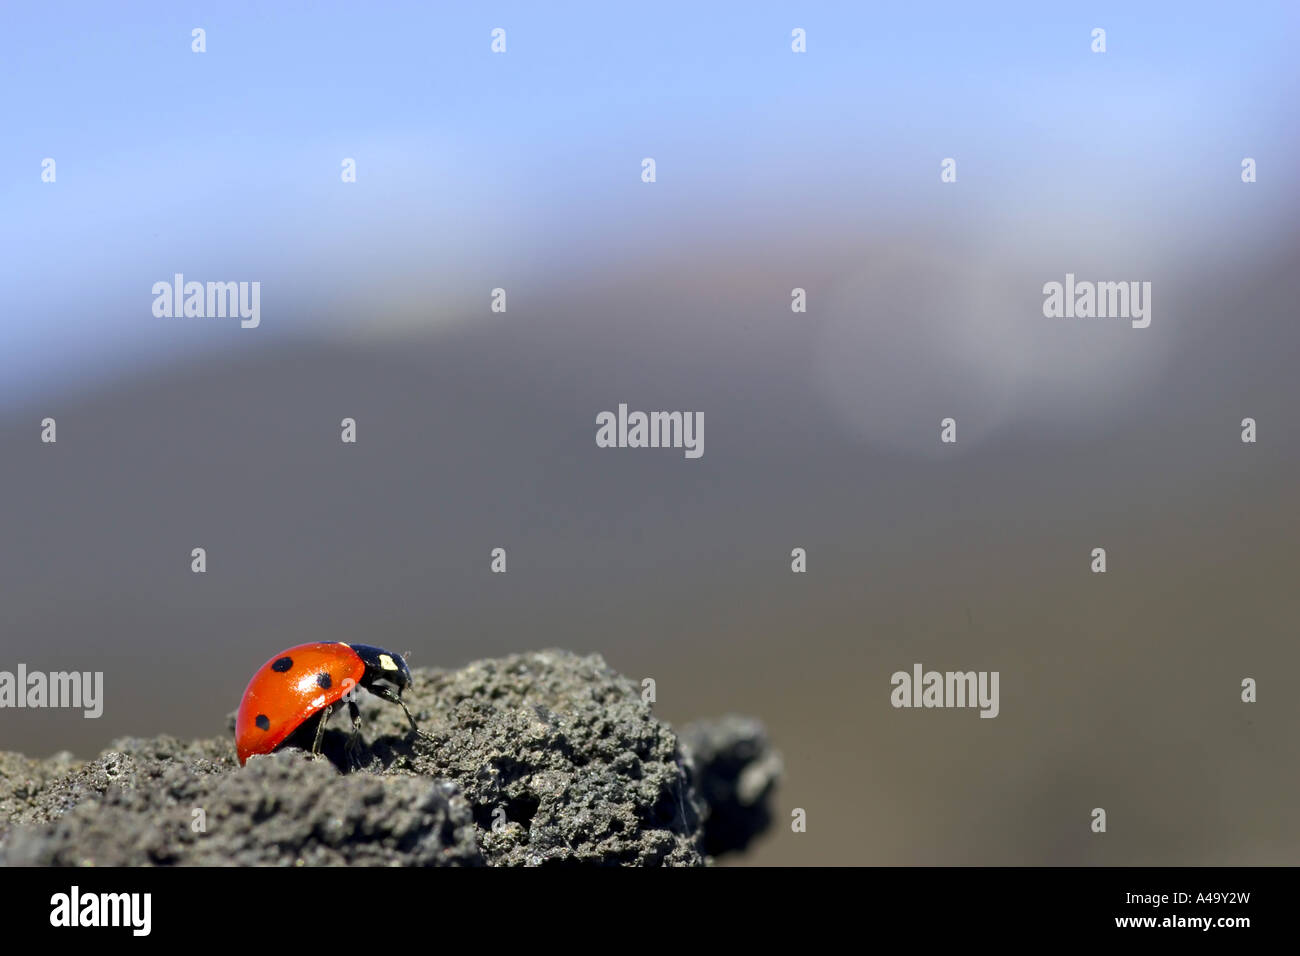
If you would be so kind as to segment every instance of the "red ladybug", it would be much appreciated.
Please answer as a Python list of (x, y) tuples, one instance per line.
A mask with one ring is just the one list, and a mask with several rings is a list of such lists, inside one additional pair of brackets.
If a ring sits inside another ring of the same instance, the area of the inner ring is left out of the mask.
[(326, 720), (346, 696), (353, 727), (353, 747), (360, 732), (360, 712), (351, 692), (357, 685), (381, 698), (402, 707), (414, 733), (426, 739), (431, 739), (420, 730), (400, 694), (413, 682), (410, 671), (403, 657), (374, 646), (336, 642), (316, 642), (299, 645), (277, 654), (255, 673), (246, 687), (237, 715), (235, 733), (238, 758), (242, 766), (251, 755), (270, 753), (313, 716), (320, 713), (311, 753), (319, 753)]

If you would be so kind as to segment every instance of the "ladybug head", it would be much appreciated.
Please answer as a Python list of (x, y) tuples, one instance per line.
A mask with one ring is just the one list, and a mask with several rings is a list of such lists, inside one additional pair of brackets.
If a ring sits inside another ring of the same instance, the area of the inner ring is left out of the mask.
[(351, 644), (351, 648), (360, 658), (365, 666), (365, 672), (360, 681), (360, 685), (368, 690), (378, 690), (389, 689), (400, 695), (412, 682), (412, 675), (403, 657), (378, 647), (360, 644)]

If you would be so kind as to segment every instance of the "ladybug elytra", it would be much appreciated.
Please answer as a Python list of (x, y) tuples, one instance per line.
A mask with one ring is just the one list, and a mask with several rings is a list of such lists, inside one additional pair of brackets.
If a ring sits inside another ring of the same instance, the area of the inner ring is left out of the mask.
[(251, 755), (271, 753), (314, 715), (320, 714), (311, 753), (318, 755), (328, 715), (345, 699), (352, 719), (351, 747), (356, 745), (360, 733), (360, 712), (351, 692), (357, 686), (402, 708), (414, 733), (427, 740), (400, 695), (412, 682), (411, 673), (403, 657), (374, 646), (336, 642), (314, 642), (295, 646), (274, 656), (254, 674), (247, 686), (237, 713), (235, 734), (238, 759), (242, 766)]

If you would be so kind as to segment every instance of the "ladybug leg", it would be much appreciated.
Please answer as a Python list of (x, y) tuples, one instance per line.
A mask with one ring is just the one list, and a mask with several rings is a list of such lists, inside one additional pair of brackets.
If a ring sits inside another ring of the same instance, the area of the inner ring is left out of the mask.
[(370, 688), (372, 693), (389, 702), (396, 704), (401, 707), (410, 725), (412, 731), (419, 737), (430, 742), (435, 741), (432, 736), (420, 730), (406, 703), (401, 697), (399, 693), (385, 687)]
[(431, 736), (420, 729), (405, 702), (398, 695), (397, 702), (401, 707), (407, 718), (412, 730), (415, 734), (423, 739), (431, 741), (434, 739)]
[(325, 707), (322, 711), (320, 719), (318, 724), (312, 749), (313, 756), (319, 755), (324, 733), (326, 723), (333, 709), (333, 705)]
[(361, 718), (360, 709), (355, 701), (348, 701), (348, 708), (352, 724), (352, 730), (347, 745), (347, 752), (350, 762), (354, 769), (361, 766), (359, 755), (361, 747)]
[(431, 743), (435, 742), (435, 738), (431, 735), (421, 730), (409, 710), (405, 702), (398, 695), (397, 702), (400, 705), (408, 720), (412, 731), (416, 736), (426, 741)]

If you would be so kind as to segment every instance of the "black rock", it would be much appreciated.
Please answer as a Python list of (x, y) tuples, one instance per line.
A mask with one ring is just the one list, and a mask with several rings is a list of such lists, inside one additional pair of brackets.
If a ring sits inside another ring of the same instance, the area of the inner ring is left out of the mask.
[(327, 726), (320, 759), (290, 748), (237, 765), (231, 736), (186, 743), (170, 737), (121, 740), (95, 760), (80, 764), (65, 754), (40, 762), (15, 754), (0, 754), (0, 863), (15, 865), (547, 865), (564, 864), (703, 865), (714, 855), (744, 847), (769, 819), (766, 804), (781, 767), (757, 722), (736, 718), (690, 727), (688, 748), (651, 711), (634, 683), (612, 671), (600, 657), (549, 651), (481, 661), (457, 671), (416, 670), (405, 698), (432, 742), (414, 740), (399, 709), (362, 694), (364, 746), (349, 756), (344, 717)]

